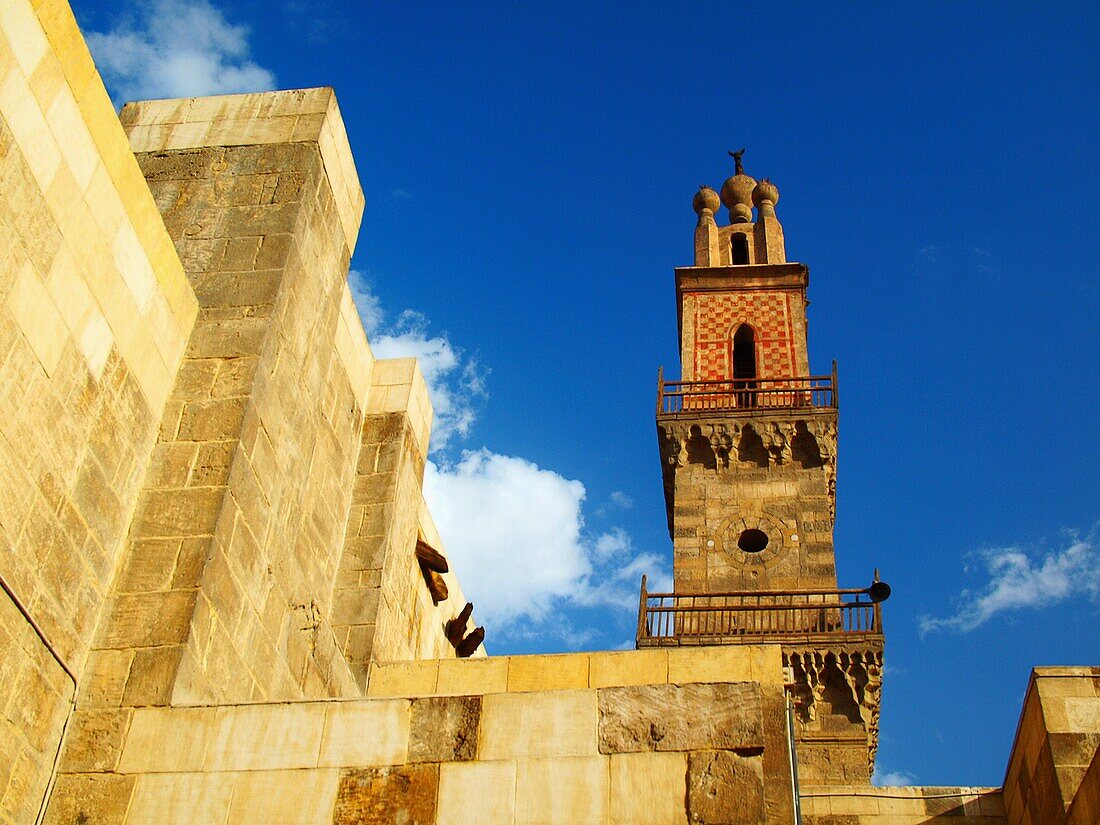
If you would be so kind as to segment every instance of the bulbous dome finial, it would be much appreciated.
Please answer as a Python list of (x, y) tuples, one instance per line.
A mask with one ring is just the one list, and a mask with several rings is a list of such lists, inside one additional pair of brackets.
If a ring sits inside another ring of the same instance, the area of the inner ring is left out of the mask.
[(693, 209), (700, 216), (704, 209), (709, 209), (712, 214), (717, 211), (720, 205), (720, 201), (718, 193), (713, 189), (706, 185), (701, 185), (693, 199)]
[(728, 152), (735, 160), (735, 174), (726, 180), (721, 189), (721, 200), (729, 210), (731, 223), (739, 223), (752, 222), (752, 192), (757, 183), (754, 179), (744, 173), (742, 159), (745, 149)]
[(761, 214), (774, 217), (775, 213), (774, 208), (779, 199), (779, 192), (776, 186), (768, 179), (764, 178), (753, 189), (751, 195), (753, 204), (757, 207)]

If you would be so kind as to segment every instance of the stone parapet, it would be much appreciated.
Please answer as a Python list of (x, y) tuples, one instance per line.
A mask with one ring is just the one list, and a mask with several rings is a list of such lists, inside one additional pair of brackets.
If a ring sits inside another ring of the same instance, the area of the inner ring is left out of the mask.
[(1040, 667), (1032, 671), (1005, 777), (1004, 792), (1009, 822), (1013, 825), (1057, 825), (1096, 822), (1100, 817), (1100, 667)]
[(802, 785), (800, 795), (804, 825), (922, 825), (949, 821), (958, 825), (1007, 825), (1004, 803), (1000, 788), (976, 787), (895, 787), (839, 786), (821, 787)]
[[(599, 823), (790, 823), (793, 805), (778, 649), (747, 647), (712, 657), (709, 651), (649, 651), (375, 665), (371, 685), (388, 680), (389, 692), (432, 693), (454, 686), (460, 694), (180, 708), (143, 708), (112, 711), (97, 722), (97, 735), (70, 739), (45, 822), (67, 823), (79, 818), (107, 822), (231, 823), (286, 822), (470, 824)], [(554, 673), (569, 674), (555, 684)]]
[(715, 648), (624, 651), (537, 655), (498, 656), (477, 659), (376, 662), (372, 664), (367, 693), (373, 697), (412, 697), (456, 695), (473, 692), (481, 694), (554, 690), (579, 690), (628, 685), (652, 685), (706, 682), (755, 682), (768, 685), (784, 685), (784, 676), (781, 652), (778, 645), (745, 645)]
[(136, 153), (183, 150), (213, 146), (252, 146), (276, 144), (311, 143), (319, 147), (349, 251), (354, 251), (364, 206), (364, 200), (346, 132), (334, 92), (329, 86), (272, 93), (256, 93), (180, 99), (144, 101), (129, 103), (121, 110), (120, 119), (128, 134), (132, 151)]

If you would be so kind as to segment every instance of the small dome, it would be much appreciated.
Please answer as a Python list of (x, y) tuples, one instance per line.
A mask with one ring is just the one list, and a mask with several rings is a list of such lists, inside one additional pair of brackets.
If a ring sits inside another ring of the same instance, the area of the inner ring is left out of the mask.
[(746, 223), (752, 221), (752, 193), (757, 182), (750, 176), (740, 173), (728, 178), (723, 185), (721, 192), (721, 199), (729, 210), (731, 223)]
[(713, 213), (719, 208), (720, 202), (718, 193), (709, 186), (703, 185), (695, 195), (693, 199), (693, 209), (699, 215), (704, 209), (708, 209)]
[(731, 208), (736, 204), (752, 205), (752, 193), (757, 183), (752, 177), (744, 174), (737, 174), (727, 179), (721, 188), (721, 199), (727, 208)]
[(758, 183), (752, 191), (752, 203), (759, 209), (762, 203), (770, 202), (773, 207), (779, 201), (779, 192), (777, 188), (769, 179), (765, 178)]

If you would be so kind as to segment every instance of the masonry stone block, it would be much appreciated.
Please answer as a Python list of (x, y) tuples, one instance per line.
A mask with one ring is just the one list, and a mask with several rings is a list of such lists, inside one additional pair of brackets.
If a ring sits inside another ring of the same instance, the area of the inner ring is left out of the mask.
[(135, 783), (135, 777), (101, 773), (59, 774), (52, 792), (44, 821), (50, 825), (72, 825), (76, 823), (93, 823), (105, 825), (123, 825)]
[(565, 654), (563, 655), (531, 655), (510, 657), (508, 671), (508, 690), (513, 692), (530, 691), (581, 690), (589, 687), (589, 658), (587, 654)]
[(479, 758), (485, 760), (597, 755), (597, 712), (595, 692), (586, 690), (537, 693), (509, 693), (488, 695), (483, 698)]
[(407, 766), (348, 770), (341, 773), (332, 821), (334, 825), (393, 825), (398, 822), (407, 825), (433, 825), (436, 821), (436, 804), (439, 780), (439, 770), (437, 765), (411, 765)]
[(439, 661), (428, 660), (423, 661), (375, 663), (372, 667), (367, 692), (370, 697), (409, 697), (431, 695), (435, 693), (439, 666)]
[(442, 695), (467, 694), (485, 694), (506, 692), (510, 657), (481, 657), (464, 659), (444, 659), (439, 662), (437, 693)]
[(500, 761), (486, 762), (467, 762), (443, 763), (440, 767), (437, 825), (467, 825), (474, 822), (494, 823), (494, 825), (512, 825), (515, 821), (516, 785), (517, 767), (514, 761)]
[(136, 649), (134, 654), (121, 703), (126, 706), (137, 707), (155, 705), (168, 705), (171, 699), (171, 689), (183, 649), (183, 645), (173, 645)]
[(158, 772), (197, 772), (202, 770), (206, 753), (215, 735), (216, 710), (209, 708), (143, 708), (134, 711), (118, 767), (119, 772), (130, 774)]
[(133, 711), (120, 709), (77, 710), (70, 720), (59, 769), (67, 773), (112, 772), (116, 770)]
[(320, 748), (319, 764), (323, 766), (342, 767), (400, 764), (405, 762), (410, 749), (410, 705), (409, 701), (396, 699), (333, 703), (325, 709), (324, 733)]
[(250, 771), (315, 767), (324, 730), (325, 708), (320, 704), (302, 703), (298, 704), (225, 707), (218, 709), (213, 734), (203, 765), (209, 771), (246, 770)]
[(669, 649), (668, 654), (668, 682), (675, 684), (685, 684), (695, 682), (719, 682), (754, 681), (752, 649), (742, 645), (728, 645), (693, 649), (689, 648)]
[(743, 755), (727, 751), (700, 751), (689, 754), (687, 783), (688, 821), (694, 825), (716, 825), (727, 823), (743, 823), (747, 825), (762, 825), (766, 822), (764, 802), (765, 798), (762, 759), (760, 755)]
[(469, 761), (477, 758), (478, 740), (480, 728), (482, 698), (478, 696), (457, 696), (424, 698), (413, 700), (411, 710), (411, 728), (409, 738), (408, 761), (415, 762)]
[(316, 825), (318, 811), (331, 812), (335, 806), (340, 772), (335, 769), (306, 771), (284, 770), (260, 771), (237, 773), (229, 813), (224, 825), (239, 825), (277, 822), (281, 825)]
[(589, 686), (593, 688), (647, 684), (662, 684), (668, 681), (669, 667), (667, 650), (638, 650), (636, 651), (618, 651), (596, 652), (589, 655)]
[(192, 590), (179, 590), (160, 593), (149, 593), (121, 595), (114, 600), (112, 613), (100, 639), (100, 645), (105, 648), (131, 648), (181, 643), (186, 637), (188, 624), (197, 594)]
[(224, 822), (228, 814), (236, 776), (232, 773), (162, 773), (139, 775), (126, 819), (127, 825), (150, 824), (164, 825)]
[(599, 745), (601, 754), (647, 751), (686, 751), (700, 749), (762, 749), (765, 745), (759, 686), (753, 683), (657, 685), (599, 689)]
[(522, 760), (517, 763), (515, 825), (604, 825), (608, 822), (609, 808), (609, 760), (603, 757), (577, 757)]
[(684, 753), (653, 753), (643, 752), (610, 755), (610, 825), (686, 825), (686, 780), (688, 755)]

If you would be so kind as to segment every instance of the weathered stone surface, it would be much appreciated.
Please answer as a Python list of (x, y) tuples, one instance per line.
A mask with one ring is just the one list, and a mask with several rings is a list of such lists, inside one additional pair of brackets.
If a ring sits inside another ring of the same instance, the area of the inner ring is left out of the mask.
[(78, 710), (72, 718), (62, 757), (62, 769), (68, 773), (114, 771), (117, 766), (125, 734), (128, 728), (132, 711), (126, 710)]
[(765, 746), (759, 686), (754, 683), (730, 683), (726, 684), (653, 685), (599, 689), (598, 694), (599, 718), (599, 748), (601, 753), (620, 753), (646, 751), (683, 751), (705, 749), (760, 749)]
[(684, 825), (686, 821), (686, 783), (687, 753), (630, 753), (610, 756), (610, 821), (612, 825)]
[(687, 785), (688, 821), (694, 825), (714, 825), (732, 823), (747, 825), (765, 822), (763, 765), (761, 755), (742, 755), (728, 751), (705, 751), (691, 754), (688, 761)]
[(438, 765), (411, 765), (402, 767), (351, 770), (341, 773), (333, 817), (333, 825), (392, 825), (397, 822), (406, 825), (434, 825), (436, 818), (436, 801), (438, 786)]
[(465, 761), (476, 759), (481, 715), (481, 696), (419, 698), (412, 702), (408, 761), (413, 762)]
[(785, 688), (780, 685), (761, 685), (762, 711), (766, 744), (762, 759), (765, 781), (765, 809), (768, 822), (794, 822), (793, 788), (788, 739)]
[(59, 776), (52, 792), (44, 821), (50, 825), (69, 825), (73, 823), (95, 823), (99, 825), (120, 825), (124, 822), (136, 777), (111, 774), (90, 774), (63, 774)]

